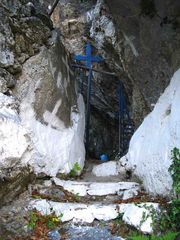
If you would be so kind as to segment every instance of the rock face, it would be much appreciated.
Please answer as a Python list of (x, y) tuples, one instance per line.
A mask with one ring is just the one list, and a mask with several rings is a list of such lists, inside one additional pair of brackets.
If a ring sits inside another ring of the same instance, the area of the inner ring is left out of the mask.
[[(94, 157), (99, 158), (100, 155), (105, 152), (111, 157), (118, 153), (118, 95), (117, 88), (119, 81), (115, 76), (111, 76), (104, 74), (100, 74), (94, 71), (93, 76), (91, 96), (91, 110), (90, 137), (89, 152), (93, 158)], [(84, 54), (84, 47), (87, 41), (88, 41), (87, 36), (90, 35), (90, 29), (94, 15), (94, 8), (96, 1), (88, 1), (84, 2), (70, 0), (70, 1), (59, 2), (59, 6), (55, 9), (55, 13), (52, 15), (52, 19), (56, 27), (59, 28), (62, 34), (62, 41), (66, 48), (72, 55), (77, 54)], [(87, 77), (84, 71), (83, 83), (83, 87), (81, 87), (82, 78), (79, 81), (79, 91), (83, 90), (82, 91), (85, 101), (87, 96)], [(106, 71), (110, 71), (105, 62), (102, 63), (97, 65), (97, 67), (95, 63), (94, 67)], [(93, 55), (100, 55), (97, 49), (93, 47)], [(77, 76), (79, 73), (77, 70)], [(91, 40), (92, 45), (94, 45)]]
[[(149, 1), (144, 0), (140, 1), (134, 1), (114, 0), (110, 2), (108, 1), (98, 0), (94, 12), (94, 18), (90, 32), (91, 36), (96, 42), (99, 49), (102, 49), (102, 54), (106, 56), (106, 60), (114, 71), (115, 70), (121, 72), (120, 68), (124, 70), (125, 76), (120, 78), (124, 83), (128, 93), (129, 100), (131, 103), (133, 119), (137, 127), (140, 124), (143, 118), (152, 108), (151, 104), (155, 104), (160, 95), (167, 86), (172, 75), (176, 71), (179, 66), (180, 59), (178, 54), (180, 50), (179, 41), (179, 14), (177, 9), (179, 9), (179, 1), (170, 2), (166, 1), (161, 2), (157, 0), (153, 1), (151, 5), (147, 5)], [(119, 66), (119, 69), (114, 67), (112, 65)]]
[(52, 23), (42, 5), (38, 0), (31, 3), (27, 1), (15, 1), (11, 2), (3, 0), (0, 4), (0, 113), (0, 179), (1, 183), (0, 192), (0, 200), (2, 205), (10, 201), (26, 187), (31, 179), (31, 172), (40, 173), (42, 172), (48, 175), (54, 176), (59, 172), (68, 173), (76, 163), (83, 169), (85, 155), (84, 144), (84, 104), (82, 96), (77, 96), (75, 88), (75, 77), (69, 63), (69, 57), (66, 52), (56, 31), (52, 31)]
[(18, 83), (16, 86), (15, 93), (18, 97), (21, 103), (20, 106), (20, 114), (23, 124), (31, 131), (33, 140), (36, 150), (34, 164), (36, 171), (40, 172), (44, 172), (49, 175), (54, 176), (59, 172), (68, 173), (77, 161), (82, 170), (84, 163), (85, 153), (83, 139), (84, 141), (84, 105), (82, 97), (80, 95), (76, 103), (75, 82), (75, 78), (73, 72), (69, 66), (68, 58), (62, 45), (61, 45), (58, 37), (55, 35), (52, 41), (53, 46), (49, 50), (45, 48), (37, 55), (30, 59), (24, 64), (21, 77), (18, 79)]
[(9, 97), (1, 93), (0, 94), (0, 149), (1, 153), (0, 160), (0, 207), (11, 200), (21, 192), (26, 187), (28, 183), (31, 179), (31, 171), (27, 164), (32, 158), (32, 144), (29, 133), (23, 126), (17, 111), (17, 103), (13, 97)]
[[(84, 45), (89, 40), (96, 49), (94, 53), (102, 55), (105, 60), (105, 65), (95, 67), (106, 70), (116, 72), (117, 78), (111, 78), (105, 75), (95, 74), (94, 79), (94, 84), (92, 88), (92, 129), (90, 133), (90, 139), (94, 139), (90, 143), (91, 152), (98, 156), (100, 151), (108, 148), (118, 150), (118, 125), (116, 112), (118, 112), (118, 98), (116, 92), (120, 80), (124, 83), (128, 110), (136, 128), (140, 125), (144, 117), (152, 110), (154, 105), (162, 93), (168, 85), (173, 73), (178, 69), (180, 60), (179, 31), (179, 1), (177, 0), (172, 2), (155, 0), (148, 6), (149, 1), (143, 0), (131, 1), (119, 0), (107, 1), (103, 0), (82, 2), (68, 0), (60, 3), (52, 18), (55, 25), (60, 28), (63, 36), (63, 41), (67, 49), (73, 54), (82, 54)], [(107, 139), (104, 139), (104, 133), (100, 127), (107, 130), (105, 133)], [(112, 141), (112, 135), (116, 140)], [(96, 137), (94, 133), (96, 130)]]
[(172, 187), (172, 180), (168, 171), (168, 169), (171, 164), (171, 150), (175, 147), (180, 148), (180, 110), (179, 106), (180, 98), (180, 68), (174, 75), (171, 80), (170, 84), (162, 95), (159, 99), (153, 111), (146, 117), (141, 125), (137, 130), (133, 136), (130, 143), (130, 147), (127, 155), (123, 157), (120, 161), (129, 169), (133, 169), (135, 174), (139, 176), (143, 181), (145, 187), (148, 192), (158, 195), (169, 195)]

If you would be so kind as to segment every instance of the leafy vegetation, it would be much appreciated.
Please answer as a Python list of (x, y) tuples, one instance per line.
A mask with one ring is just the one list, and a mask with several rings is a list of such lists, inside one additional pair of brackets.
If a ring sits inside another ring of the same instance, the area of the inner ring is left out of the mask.
[(175, 239), (177, 235), (178, 234), (173, 232), (169, 232), (164, 235), (160, 236), (154, 236), (148, 235), (150, 236), (140, 235), (135, 235), (127, 239), (130, 240), (175, 240)]
[(169, 171), (171, 174), (173, 181), (173, 188), (175, 196), (176, 194), (176, 199), (179, 195), (180, 197), (180, 149), (176, 148), (175, 147), (172, 151), (172, 159), (173, 161), (169, 169)]
[(170, 203), (165, 205), (166, 206), (162, 208), (160, 213), (156, 213), (156, 211), (152, 209), (150, 211), (151, 216), (153, 220), (153, 225), (155, 232), (159, 233), (157, 232), (165, 233), (170, 230), (175, 232), (179, 230), (180, 228), (180, 150), (176, 148), (175, 147), (172, 151), (172, 163), (169, 169), (169, 171), (172, 177), (173, 183), (173, 198)]
[(147, 214), (144, 212), (142, 219), (141, 224), (145, 221), (146, 221), (149, 216), (151, 217), (153, 221), (152, 226), (153, 224), (154, 233), (157, 235), (161, 234), (159, 235), (161, 236), (151, 236), (135, 235), (129, 238), (131, 240), (174, 240), (177, 235), (180, 228), (180, 150), (176, 148), (175, 147), (172, 151), (172, 163), (169, 169), (169, 171), (172, 177), (173, 183), (173, 198), (170, 203), (163, 205), (160, 212), (156, 210), (152, 205), (148, 206), (145, 204), (142, 206), (150, 212)]
[(70, 177), (74, 177), (78, 176), (81, 170), (81, 168), (77, 162), (76, 162), (71, 170), (69, 174)]
[(44, 216), (39, 213), (40, 212), (35, 211), (31, 211), (29, 214), (28, 225), (28, 229), (29, 227), (32, 231), (33, 230), (40, 226), (41, 225), (46, 226), (47, 229), (53, 229), (60, 225), (60, 219), (62, 218), (63, 214), (62, 214), (58, 217), (53, 214)]

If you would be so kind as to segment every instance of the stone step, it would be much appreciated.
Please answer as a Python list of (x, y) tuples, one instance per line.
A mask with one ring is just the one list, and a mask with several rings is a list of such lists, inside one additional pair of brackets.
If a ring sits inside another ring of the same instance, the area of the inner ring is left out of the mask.
[[(95, 219), (101, 221), (109, 221), (118, 218), (120, 215), (122, 218), (122, 220), (128, 224), (133, 226), (145, 233), (151, 233), (152, 229), (151, 225), (152, 223), (152, 219), (150, 215), (150, 211), (149, 206), (152, 206), (156, 210), (158, 210), (158, 204), (154, 203), (146, 203), (135, 205), (134, 203), (124, 204), (104, 204), (96, 203), (92, 204), (74, 203), (64, 203), (51, 201), (44, 199), (39, 199), (37, 200), (31, 200), (28, 207), (28, 210), (32, 210), (34, 209), (38, 211), (43, 215), (55, 214), (59, 219), (60, 221), (65, 222), (72, 221), (76, 223), (92, 223)], [(142, 223), (142, 219), (146, 214), (147, 218)]]
[(114, 195), (118, 195), (124, 199), (124, 200), (136, 196), (140, 190), (141, 187), (139, 183), (133, 182), (87, 182), (64, 180), (54, 177), (52, 180), (56, 185), (61, 187), (71, 193), (76, 194), (79, 196), (101, 196)]

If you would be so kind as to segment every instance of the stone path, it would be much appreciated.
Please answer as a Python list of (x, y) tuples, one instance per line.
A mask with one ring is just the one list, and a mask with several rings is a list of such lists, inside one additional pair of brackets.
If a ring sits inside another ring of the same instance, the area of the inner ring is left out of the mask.
[[(72, 224), (72, 225), (66, 227), (66, 228), (62, 230), (65, 231), (68, 236), (68, 239), (71, 240), (122, 240), (124, 239), (118, 236), (113, 236), (110, 232), (107, 227), (103, 227), (95, 226), (96, 227), (88, 226), (77, 226)], [(59, 231), (56, 230), (49, 233), (50, 240), (61, 240)]]
[[(17, 217), (21, 216), (21, 222), (17, 226), (23, 225), (23, 219), (27, 219), (27, 212), (33, 210), (38, 210), (42, 215), (55, 214), (63, 224), (63, 229), (65, 228), (68, 233), (68, 238), (65, 239), (74, 240), (102, 239), (105, 240), (122, 240), (121, 237), (112, 235), (107, 227), (103, 228), (93, 223), (96, 222), (107, 221), (107, 223), (121, 216), (122, 220), (126, 223), (135, 227), (145, 233), (151, 233), (152, 231), (151, 225), (152, 221), (151, 217), (148, 217), (141, 225), (142, 216), (149, 213), (149, 210), (142, 204), (127, 203), (117, 204), (115, 202), (136, 196), (141, 189), (140, 184), (134, 181), (122, 181), (122, 174), (118, 179), (118, 175), (114, 178), (110, 176), (103, 177), (105, 176), (98, 177), (98, 181), (96, 181), (97, 177), (95, 175), (93, 182), (92, 165), (91, 167), (91, 171), (85, 173), (83, 179), (75, 180), (63, 180), (56, 177), (49, 179), (51, 180), (38, 181), (29, 188), (29, 194), (24, 198), (24, 202), (20, 199), (19, 204), (17, 200), (13, 206), (9, 206), (9, 216), (7, 219), (7, 208), (0, 209), (0, 220), (4, 222), (3, 227), (9, 224), (9, 230), (13, 230), (14, 234), (17, 231), (14, 228), (15, 224), (13, 223), (14, 219), (18, 222), (19, 221)], [(60, 228), (49, 233), (49, 240), (59, 240), (58, 235), (61, 229)], [(152, 203), (146, 203), (146, 207), (151, 205), (156, 209), (158, 209), (158, 204)], [(112, 180), (106, 182), (106, 178)], [(24, 224), (28, 224), (25, 221)]]
[[(116, 174), (116, 181), (104, 181), (104, 176), (98, 177), (98, 182), (96, 182), (97, 177), (93, 176), (95, 181), (92, 181), (93, 177), (92, 171), (94, 164), (92, 164), (86, 172), (83, 179), (77, 180), (63, 180), (56, 177), (52, 178), (51, 180), (45, 181), (39, 186), (36, 187), (39, 188), (38, 193), (43, 196), (43, 199), (36, 199), (31, 201), (29, 205), (29, 209), (36, 209), (44, 215), (54, 213), (63, 222), (71, 221), (75, 223), (91, 223), (95, 220), (104, 221), (109, 221), (117, 218), (121, 213), (123, 221), (146, 233), (151, 233), (152, 229), (151, 226), (152, 220), (149, 216), (145, 222), (141, 224), (143, 214), (148, 214), (149, 210), (147, 210), (144, 204), (135, 205), (134, 203), (122, 204), (114, 204), (115, 200), (126, 200), (135, 197), (141, 190), (140, 184), (136, 182), (126, 181), (117, 181), (123, 177)], [(146, 203), (146, 207), (152, 205), (156, 209), (158, 208), (158, 204), (150, 203)], [(62, 194), (73, 196), (74, 201), (68, 198)], [(55, 191), (56, 193), (56, 199), (53, 199)], [(98, 168), (101, 172), (101, 167), (99, 164)], [(110, 178), (112, 176), (106, 176), (106, 178)], [(101, 165), (104, 169), (104, 164)]]

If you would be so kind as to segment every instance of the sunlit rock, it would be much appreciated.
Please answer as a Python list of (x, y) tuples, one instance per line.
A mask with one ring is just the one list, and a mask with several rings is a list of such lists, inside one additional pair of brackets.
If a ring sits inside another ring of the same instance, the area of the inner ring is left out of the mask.
[(119, 162), (123, 162), (126, 168), (134, 170), (134, 174), (136, 174), (143, 182), (145, 189), (149, 192), (158, 195), (169, 195), (172, 188), (172, 180), (170, 174), (168, 170), (172, 162), (171, 157), (171, 150), (175, 147), (180, 148), (180, 110), (179, 106), (180, 100), (180, 69), (174, 75), (169, 85), (159, 99), (152, 112), (146, 117), (141, 125), (137, 130), (133, 136), (131, 140), (129, 150), (126, 156), (124, 156)]
[(92, 173), (96, 176), (114, 176), (119, 174), (118, 171), (117, 162), (115, 161), (108, 161), (110, 162), (103, 163), (93, 167)]
[(84, 164), (85, 155), (84, 142), (84, 130), (85, 126), (84, 109), (84, 104), (82, 96), (77, 97), (75, 90), (75, 79), (74, 74), (70, 67), (68, 57), (55, 31), (51, 41), (53, 46), (48, 50), (47, 48), (42, 48), (42, 51), (37, 55), (29, 59), (23, 66), (22, 74), (19, 79), (15, 91), (15, 93), (20, 100), (20, 116), (24, 125), (32, 134), (32, 140), (34, 144), (36, 153), (35, 153), (33, 166), (36, 172), (40, 173), (41, 172), (54, 177), (58, 172), (69, 173), (76, 162), (79, 165), (82, 171)]
[(136, 190), (140, 189), (140, 187), (138, 183), (132, 182), (89, 182), (71, 181), (67, 181), (56, 178), (53, 178), (54, 183), (57, 185), (62, 187), (66, 190), (72, 193), (77, 194), (80, 196), (84, 196), (88, 195), (95, 196), (104, 196), (110, 194), (116, 194), (120, 195), (120, 191), (122, 194), (127, 190)]
[[(121, 214), (124, 222), (135, 227), (144, 233), (152, 233), (153, 229), (152, 228), (152, 217), (150, 213), (150, 209), (154, 209), (154, 211), (159, 211), (159, 205), (155, 203), (147, 203), (136, 205), (134, 203), (130, 204), (122, 204), (118, 205), (114, 204), (105, 205), (101, 204), (93, 204), (71, 203), (63, 203), (50, 201), (43, 199), (45, 200), (32, 200), (29, 205), (29, 209), (35, 209), (44, 215), (48, 215), (54, 213), (58, 217), (60, 221), (64, 222), (69, 221), (85, 223), (92, 223), (95, 219), (100, 220), (108, 221), (117, 218)], [(145, 216), (148, 218), (143, 219), (143, 216)]]

